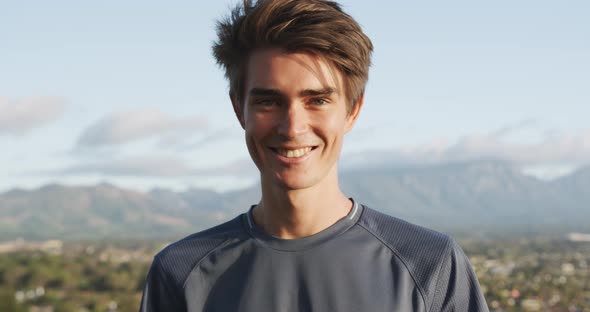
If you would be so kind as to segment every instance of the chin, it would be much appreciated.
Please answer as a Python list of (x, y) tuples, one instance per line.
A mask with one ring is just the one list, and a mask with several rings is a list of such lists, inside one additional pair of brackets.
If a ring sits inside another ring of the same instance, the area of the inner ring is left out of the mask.
[(309, 188), (313, 186), (318, 183), (309, 175), (304, 174), (292, 175), (281, 175), (277, 174), (277, 175), (273, 177), (273, 184), (277, 185), (286, 190), (296, 190), (305, 189)]

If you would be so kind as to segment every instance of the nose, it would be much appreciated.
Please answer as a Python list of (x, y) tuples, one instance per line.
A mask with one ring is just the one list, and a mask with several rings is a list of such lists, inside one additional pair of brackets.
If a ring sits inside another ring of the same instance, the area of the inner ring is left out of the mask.
[(278, 126), (278, 133), (282, 136), (289, 138), (295, 138), (299, 136), (304, 133), (307, 129), (308, 124), (306, 115), (305, 108), (295, 103), (290, 103), (289, 105), (285, 105), (284, 109), (281, 114)]

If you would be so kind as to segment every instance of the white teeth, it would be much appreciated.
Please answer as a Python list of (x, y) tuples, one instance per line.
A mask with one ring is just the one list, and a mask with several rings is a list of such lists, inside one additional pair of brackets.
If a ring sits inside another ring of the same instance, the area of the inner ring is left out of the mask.
[(283, 149), (279, 149), (277, 150), (279, 154), (285, 157), (290, 158), (295, 158), (304, 156), (306, 154), (311, 151), (311, 147), (304, 147), (306, 148), (302, 148), (293, 150)]

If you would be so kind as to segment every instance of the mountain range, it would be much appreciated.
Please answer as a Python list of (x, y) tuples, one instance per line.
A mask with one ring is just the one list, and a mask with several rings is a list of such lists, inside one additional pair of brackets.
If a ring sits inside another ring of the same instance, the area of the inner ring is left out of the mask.
[[(508, 163), (497, 161), (478, 161), (472, 162), (416, 167), (358, 169), (340, 172), (341, 186), (346, 194), (373, 208), (409, 221), (444, 231), (479, 233), (494, 231), (541, 231), (545, 229), (586, 230), (590, 227), (590, 166), (581, 168), (569, 175), (550, 181), (540, 180), (524, 174), (516, 167)], [(142, 192), (119, 188), (110, 184), (101, 184), (94, 186), (67, 186), (51, 184), (33, 190), (15, 189), (0, 194), (0, 241), (22, 237), (28, 239), (48, 239), (57, 238), (65, 240), (175, 238), (191, 233), (230, 219), (243, 212), (258, 201), (260, 194), (258, 186), (222, 193), (201, 189), (189, 189), (182, 192), (160, 189)]]

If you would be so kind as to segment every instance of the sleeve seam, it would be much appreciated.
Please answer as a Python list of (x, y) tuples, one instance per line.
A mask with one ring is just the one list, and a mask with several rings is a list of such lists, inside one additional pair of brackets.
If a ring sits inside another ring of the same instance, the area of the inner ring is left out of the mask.
[(448, 250), (446, 254), (446, 256), (438, 267), (436, 280), (435, 289), (432, 299), (432, 301), (429, 306), (428, 311), (432, 311), (431, 310), (435, 302), (438, 286), (440, 282), (440, 276), (442, 269), (447, 262), (450, 257), (449, 255), (450, 251), (452, 254), (452, 248), (450, 249), (448, 248), (450, 243), (451, 243), (451, 239), (449, 239), (448, 241), (447, 239), (445, 246), (445, 250)]
[[(227, 237), (215, 246), (201, 257), (193, 266), (188, 272), (188, 273), (184, 278), (182, 285), (182, 289), (185, 289), (188, 279), (192, 272), (198, 267), (199, 267), (203, 260), (205, 259), (211, 254), (224, 245), (231, 241), (231, 237)], [(235, 231), (231, 231), (228, 233), (238, 232), (241, 230), (233, 230)]]
[(181, 296), (180, 298), (173, 283), (171, 284), (169, 279), (169, 275), (165, 274), (165, 270), (163, 266), (161, 264), (160, 257), (156, 255), (155, 259), (154, 259), (157, 265), (157, 272), (158, 276), (162, 281), (164, 283), (165, 287), (170, 293), (170, 295), (174, 297), (175, 300), (173, 301), (175, 306), (177, 306), (179, 301), (180, 303), (182, 300)]
[(405, 259), (397, 252), (395, 248), (382, 238), (370, 229), (363, 224), (359, 223), (359, 225), (388, 248), (403, 264), (410, 275), (416, 286), (426, 307), (427, 307), (427, 304), (425, 292), (421, 284), (419, 283), (414, 275), (414, 273), (409, 267)]

